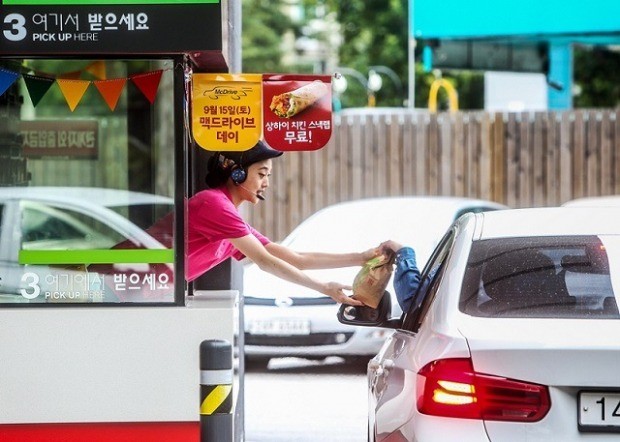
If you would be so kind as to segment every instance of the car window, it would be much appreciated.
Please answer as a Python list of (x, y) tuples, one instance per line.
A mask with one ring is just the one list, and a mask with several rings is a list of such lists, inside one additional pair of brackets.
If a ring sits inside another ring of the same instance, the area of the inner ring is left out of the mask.
[(26, 250), (62, 250), (70, 248), (79, 249), (86, 249), (109, 248), (124, 239), (123, 235), (97, 219), (85, 214), (69, 209), (44, 204), (22, 201), (22, 248)]
[(607, 318), (619, 318), (618, 307), (610, 273), (609, 254), (618, 255), (618, 241), (597, 236), (492, 239), (475, 242), (472, 247), (464, 277), (459, 308), (466, 314), (485, 317), (520, 317)]
[(452, 227), (442, 239), (424, 269), (421, 276), (421, 284), (409, 310), (406, 314), (403, 323), (403, 329), (408, 331), (417, 332), (433, 301), (438, 287), (443, 275), (444, 265), (449, 256), (452, 245), (454, 241), (456, 227)]

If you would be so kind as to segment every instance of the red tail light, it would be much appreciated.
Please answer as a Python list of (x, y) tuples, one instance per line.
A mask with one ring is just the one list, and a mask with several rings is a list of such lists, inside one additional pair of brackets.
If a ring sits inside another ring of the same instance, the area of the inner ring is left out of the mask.
[(424, 414), (450, 417), (502, 421), (535, 422), (541, 420), (550, 409), (550, 401), (548, 389), (546, 386), (484, 374), (476, 373), (470, 359), (461, 358), (432, 361), (418, 372), (417, 399), (417, 409)]

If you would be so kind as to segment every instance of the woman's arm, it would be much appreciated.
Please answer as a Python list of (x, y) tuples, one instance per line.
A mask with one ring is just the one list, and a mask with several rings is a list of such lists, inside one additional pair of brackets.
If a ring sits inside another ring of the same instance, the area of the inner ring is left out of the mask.
[(350, 286), (334, 282), (325, 283), (317, 280), (304, 273), (297, 268), (286, 261), (273, 254), (264, 246), (260, 242), (256, 237), (250, 234), (240, 238), (229, 239), (233, 246), (258, 265), (261, 270), (266, 271), (286, 280), (309, 288), (315, 290), (328, 296), (340, 303), (352, 305), (363, 305), (361, 302), (349, 297), (344, 293), (344, 289), (351, 290)]
[(315, 269), (325, 269), (356, 266), (362, 266), (370, 259), (378, 255), (380, 252), (379, 248), (373, 248), (363, 252), (343, 253), (300, 252), (295, 251), (276, 243), (270, 243), (265, 246), (270, 254), (283, 260), (300, 270)]

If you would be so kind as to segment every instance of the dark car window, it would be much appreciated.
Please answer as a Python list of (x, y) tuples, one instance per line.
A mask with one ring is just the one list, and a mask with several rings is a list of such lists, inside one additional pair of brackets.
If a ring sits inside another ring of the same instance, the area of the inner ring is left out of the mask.
[(454, 241), (456, 227), (452, 227), (444, 236), (432, 255), (424, 269), (421, 276), (421, 284), (408, 312), (405, 315), (402, 329), (410, 331), (417, 332), (428, 310), (434, 299), (439, 282), (442, 278), (444, 265), (449, 256), (452, 245)]
[(26, 243), (45, 240), (58, 240), (81, 239), (85, 240), (87, 235), (86, 231), (80, 231), (73, 225), (49, 213), (33, 209), (27, 208), (23, 214), (23, 221), (22, 225), (23, 241)]
[(29, 250), (39, 250), (104, 248), (108, 248), (126, 238), (103, 222), (91, 216), (65, 208), (51, 205), (22, 201), (22, 248)]
[(618, 307), (611, 283), (609, 262), (605, 245), (602, 239), (596, 236), (517, 238), (478, 241), (473, 244), (464, 278), (459, 307), (462, 312), (475, 316), (492, 317), (520, 317), (607, 318), (619, 318)]

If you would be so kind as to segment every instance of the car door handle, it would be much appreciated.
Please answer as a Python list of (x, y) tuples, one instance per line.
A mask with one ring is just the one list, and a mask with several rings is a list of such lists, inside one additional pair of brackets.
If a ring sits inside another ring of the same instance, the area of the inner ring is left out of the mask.
[(372, 370), (376, 370), (380, 366), (380, 362), (374, 359), (371, 359), (368, 364), (368, 368)]
[(388, 370), (394, 367), (394, 361), (390, 359), (384, 359), (382, 362), (384, 369)]

